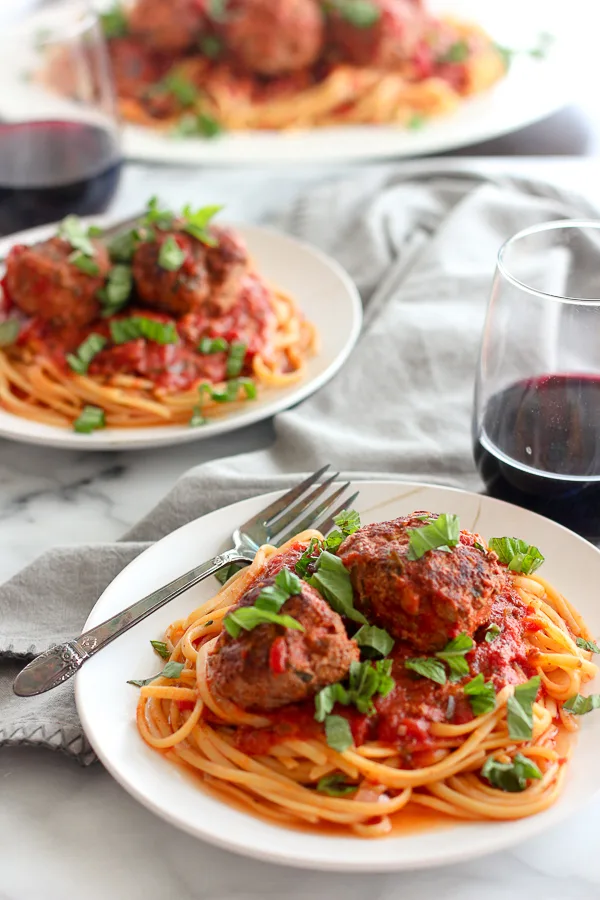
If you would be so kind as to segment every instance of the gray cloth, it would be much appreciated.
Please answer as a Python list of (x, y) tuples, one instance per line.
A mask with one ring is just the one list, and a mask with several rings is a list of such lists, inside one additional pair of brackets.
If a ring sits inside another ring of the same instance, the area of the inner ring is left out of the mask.
[(311, 398), (276, 418), (276, 441), (271, 448), (240, 457), (212, 462), (191, 470), (180, 479), (167, 497), (119, 543), (51, 550), (0, 589), (0, 744), (39, 744), (67, 752), (85, 765), (95, 758), (81, 731), (74, 706), (72, 682), (32, 700), (13, 697), (11, 683), (20, 665), (49, 646), (77, 634), (100, 593), (116, 574), (151, 542), (200, 515), (243, 498), (292, 484), (303, 473), (329, 462), (350, 477), (383, 477), (419, 480), (474, 489), (481, 487), (471, 457), (471, 413), (475, 364), (497, 250), (505, 239), (526, 226), (553, 219), (596, 215), (584, 201), (547, 185), (506, 178), (491, 181), (474, 174), (446, 174), (438, 168), (409, 182), (401, 173), (368, 172), (345, 182), (329, 182), (309, 192), (277, 223), (284, 229), (324, 249), (344, 265), (358, 285), (365, 305), (365, 328), (351, 358), (332, 382)]

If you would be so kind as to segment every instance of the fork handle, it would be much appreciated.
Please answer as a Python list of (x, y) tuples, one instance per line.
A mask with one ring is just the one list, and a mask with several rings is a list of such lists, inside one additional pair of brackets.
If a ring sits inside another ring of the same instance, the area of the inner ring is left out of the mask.
[(238, 550), (231, 549), (196, 567), (146, 596), (97, 626), (85, 632), (75, 639), (53, 647), (36, 657), (20, 672), (13, 684), (13, 691), (20, 696), (32, 696), (43, 693), (68, 680), (80, 669), (84, 662), (116, 638), (179, 595), (224, 567), (237, 562), (250, 563)]

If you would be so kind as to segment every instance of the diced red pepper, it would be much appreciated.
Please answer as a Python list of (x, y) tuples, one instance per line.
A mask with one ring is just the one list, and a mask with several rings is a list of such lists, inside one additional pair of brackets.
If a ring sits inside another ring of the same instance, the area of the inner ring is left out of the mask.
[(286, 670), (286, 665), (288, 657), (287, 647), (283, 636), (279, 636), (272, 643), (269, 654), (269, 667), (274, 674), (283, 674)]

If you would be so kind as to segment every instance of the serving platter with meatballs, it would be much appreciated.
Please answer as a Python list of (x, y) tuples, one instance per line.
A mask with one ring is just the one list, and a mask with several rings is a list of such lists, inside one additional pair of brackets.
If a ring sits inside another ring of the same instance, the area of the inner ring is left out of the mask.
[(317, 251), (282, 234), (250, 226), (234, 228), (213, 222), (222, 207), (191, 207), (175, 213), (153, 198), (139, 220), (121, 230), (108, 218), (86, 221), (75, 218), (0, 240), (0, 253), (5, 260), (0, 303), (0, 434), (14, 439), (85, 449), (155, 446), (200, 439), (257, 421), (301, 399), (327, 381), (344, 362), (359, 333), (362, 309), (356, 288), (341, 267)]
[[(600, 619), (588, 586), (600, 572), (600, 555), (594, 547), (549, 520), (486, 497), (428, 485), (360, 482), (357, 506), (338, 517), (336, 530), (328, 536), (306, 531), (281, 548), (262, 548), (253, 564), (222, 586), (206, 583), (174, 601), (89, 662), (76, 679), (77, 706), (88, 737), (103, 762), (128, 791), (157, 814), (196, 836), (238, 852), (291, 865), (350, 871), (399, 870), (463, 860), (515, 844), (574, 812), (600, 787), (595, 764), (600, 718), (581, 714), (594, 706), (587, 694), (599, 689), (594, 656)], [(276, 498), (275, 494), (238, 503), (185, 526), (136, 559), (106, 591), (84, 627), (91, 628), (130, 602), (222, 547), (234, 527)], [(576, 746), (570, 735), (580, 726)]]

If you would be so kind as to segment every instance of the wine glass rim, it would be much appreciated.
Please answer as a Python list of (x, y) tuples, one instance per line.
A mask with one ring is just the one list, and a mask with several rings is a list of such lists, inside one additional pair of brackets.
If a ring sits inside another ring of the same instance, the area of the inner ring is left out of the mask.
[[(21, 34), (35, 32), (37, 48), (74, 38), (87, 31), (98, 22), (98, 13), (84, 0), (61, 0), (48, 8), (39, 9), (8, 25), (1, 38), (17, 37)], [(62, 16), (68, 16), (67, 21), (60, 21), (61, 29), (60, 33), (53, 31), (52, 26), (56, 26)]]
[(519, 279), (510, 272), (504, 259), (505, 253), (521, 239), (546, 231), (556, 231), (569, 228), (590, 229), (600, 232), (600, 219), (560, 219), (537, 224), (521, 230), (505, 241), (500, 248), (497, 255), (497, 269), (508, 282), (531, 295), (565, 304), (576, 305), (584, 305), (588, 307), (600, 307), (600, 298), (593, 298), (571, 297), (540, 290), (532, 287)]

